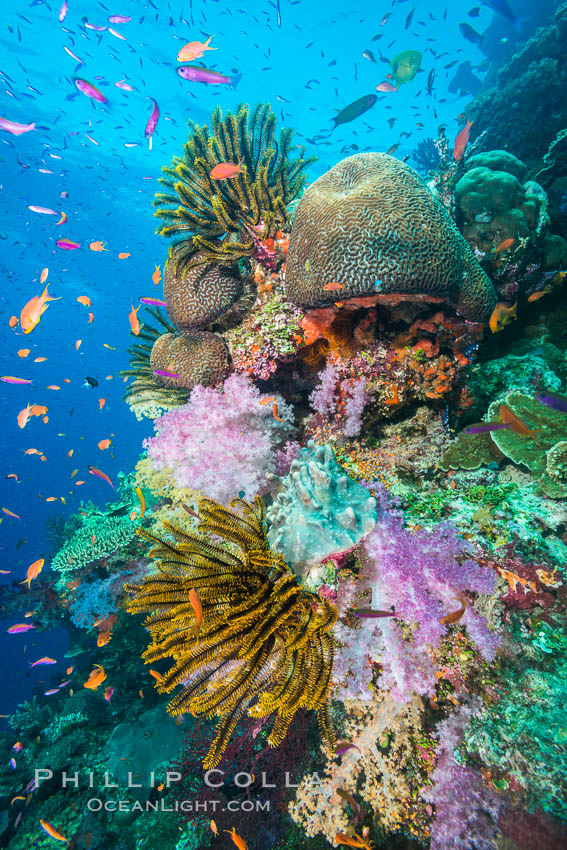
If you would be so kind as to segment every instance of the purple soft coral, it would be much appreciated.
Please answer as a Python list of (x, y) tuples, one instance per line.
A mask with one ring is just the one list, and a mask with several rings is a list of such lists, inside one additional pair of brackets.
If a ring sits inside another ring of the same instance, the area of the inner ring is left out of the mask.
[[(155, 422), (156, 436), (144, 442), (152, 463), (157, 469), (170, 468), (178, 487), (189, 487), (226, 504), (241, 492), (249, 499), (266, 488), (266, 475), (275, 470), (275, 448), (289, 427), (289, 423), (277, 421), (273, 415), (271, 404), (260, 404), (265, 398), (248, 378), (241, 375), (233, 375), (226, 380), (222, 390), (198, 386), (193, 389), (187, 404), (166, 413)], [(278, 411), (280, 419), (288, 419), (292, 416), (288, 405), (278, 398)]]

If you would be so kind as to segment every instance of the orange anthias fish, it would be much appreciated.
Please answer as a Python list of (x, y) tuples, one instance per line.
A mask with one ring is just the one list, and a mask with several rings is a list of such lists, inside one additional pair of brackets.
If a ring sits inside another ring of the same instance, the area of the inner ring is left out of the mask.
[(102, 647), (109, 643), (112, 638), (112, 631), (110, 630), (100, 631), (97, 640), (97, 647)]
[(455, 140), (454, 149), (454, 160), (458, 162), (462, 159), (469, 140), (470, 130), (473, 123), (467, 119), (465, 127), (459, 132)]
[(505, 403), (500, 406), (499, 414), (500, 420), (509, 427), (512, 432), (520, 436), (527, 436), (532, 438), (537, 445), (540, 445), (534, 435), (542, 429), (530, 429), (528, 425), (521, 419), (513, 413), (513, 412)]
[(93, 251), (97, 252), (109, 250), (104, 246), (107, 244), (101, 241), (94, 241), (89, 244), (89, 248)]
[(91, 300), (88, 296), (82, 295), (78, 296), (76, 300), (81, 304), (85, 306), (91, 306)]
[(344, 285), (337, 282), (329, 282), (323, 286), (323, 290), (328, 291), (337, 291), (345, 287), (344, 286)]
[(70, 843), (69, 839), (65, 838), (53, 825), (46, 821), (40, 818), (40, 824), (47, 834), (51, 837), (58, 841), (64, 842), (69, 844)]
[(105, 450), (108, 449), (111, 444), (111, 440), (109, 438), (101, 440), (98, 444), (98, 448), (101, 450)]
[(246, 842), (236, 832), (234, 827), (230, 830), (223, 830), (231, 836), (232, 840), (238, 849), (239, 850), (248, 850), (248, 846)]
[(44, 565), (44, 560), (45, 559), (41, 558), (32, 563), (27, 569), (26, 578), (24, 581), (20, 582), (20, 584), (25, 585), (27, 584), (28, 589), (30, 589), (31, 581), (38, 577), (42, 570)]
[(244, 172), (240, 165), (232, 162), (224, 162), (216, 165), (210, 172), (210, 178), (216, 180), (223, 180), (232, 178), (239, 174)]
[(99, 665), (95, 665), (94, 669), (90, 672), (88, 680), (84, 683), (84, 687), (89, 689), (96, 690), (102, 683), (107, 677), (107, 675), (103, 667)]
[(497, 303), (489, 320), (489, 324), (490, 330), (494, 333), (499, 331), (516, 319), (517, 311), (517, 300), (513, 305), (509, 305), (504, 302)]
[(17, 423), (19, 428), (23, 429), (26, 425), (31, 415), (32, 405), (27, 404), (27, 407), (20, 411), (17, 416)]
[(137, 316), (137, 313), (140, 308), (140, 306), (134, 309), (132, 304), (132, 309), (128, 316), (132, 332), (137, 336), (140, 332), (140, 323)]
[(188, 43), (177, 53), (177, 62), (187, 62), (202, 57), (205, 51), (210, 50), (214, 50), (217, 48), (210, 47), (210, 42), (213, 36), (211, 36), (203, 43), (196, 41)]
[(122, 252), (118, 254), (118, 258), (121, 259), (125, 259), (130, 257), (130, 253), (126, 252)]
[(493, 254), (497, 254), (501, 252), (509, 249), (516, 242), (515, 238), (507, 238), (499, 243), (499, 244), (492, 252)]
[(200, 629), (203, 622), (203, 614), (201, 602), (197, 592), (193, 587), (189, 592), (189, 600), (194, 610), (196, 623), (195, 628), (195, 635), (198, 643)]
[(155, 264), (155, 269), (152, 275), (152, 279), (153, 283), (157, 286), (160, 282), (161, 281), (161, 277), (160, 266), (157, 264)]
[(459, 594), (458, 597), (461, 604), (461, 608), (446, 615), (441, 618), (441, 623), (445, 625), (449, 625), (457, 623), (461, 620), (465, 613), (467, 605), (467, 601), (465, 597), (461, 594)]
[(20, 322), (23, 333), (28, 334), (37, 326), (50, 301), (59, 300), (59, 298), (51, 297), (48, 293), (48, 284), (44, 290), (41, 296), (36, 296), (28, 301), (22, 309), (20, 317)]
[(371, 844), (363, 838), (355, 833), (351, 837), (343, 833), (337, 833), (335, 836), (335, 841), (340, 844), (355, 848), (361, 848), (361, 850), (371, 850)]

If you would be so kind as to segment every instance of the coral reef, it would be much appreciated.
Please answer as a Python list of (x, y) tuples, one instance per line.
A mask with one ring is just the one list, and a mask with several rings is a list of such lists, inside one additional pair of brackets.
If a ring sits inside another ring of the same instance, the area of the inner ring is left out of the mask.
[(289, 474), (278, 482), (274, 502), (266, 514), (269, 522), (268, 540), (271, 547), (282, 554), (286, 562), (301, 574), (327, 558), (352, 549), (376, 524), (376, 502), (367, 489), (345, 475), (337, 463), (331, 445), (317, 446), (311, 441), (291, 463)]
[[(275, 470), (274, 448), (278, 439), (282, 439), (290, 427), (291, 410), (281, 399), (261, 394), (249, 379), (242, 375), (233, 375), (225, 381), (222, 390), (197, 386), (192, 392), (187, 404), (165, 414), (154, 423), (157, 436), (145, 441), (151, 463), (156, 470), (170, 469), (178, 487), (189, 487), (226, 504), (239, 494), (248, 498), (267, 490), (266, 476)], [(274, 416), (273, 404), (277, 405), (278, 419)]]
[(282, 742), (298, 708), (317, 709), (325, 746), (331, 747), (334, 740), (328, 715), (328, 698), (335, 647), (330, 631), (338, 615), (333, 605), (301, 589), (282, 557), (269, 550), (265, 535), (264, 505), (257, 496), (254, 505), (236, 498), (230, 510), (207, 498), (199, 501), (199, 532), (189, 525), (182, 529), (164, 524), (174, 541), (144, 533), (155, 545), (149, 556), (159, 558), (159, 572), (147, 577), (142, 583), (125, 585), (130, 596), (129, 613), (151, 612), (145, 623), (153, 639), (144, 656), (148, 663), (171, 657), (175, 663), (155, 684), (160, 693), (169, 693), (181, 684), (182, 688), (167, 706), (173, 716), (190, 711), (195, 715), (220, 716), (217, 733), (202, 766), (206, 769), (218, 766), (239, 718), (246, 712), (257, 719), (275, 716), (267, 741), (273, 748)]
[[(260, 104), (250, 111), (247, 104), (242, 104), (235, 115), (230, 112), (224, 118), (218, 106), (213, 113), (210, 132), (207, 126), (191, 125), (191, 134), (184, 146), (184, 157), (174, 157), (172, 165), (163, 169), (164, 175), (160, 181), (166, 190), (158, 193), (155, 198), (156, 216), (164, 220), (157, 232), (174, 240), (170, 250), (170, 259), (175, 275), (186, 271), (188, 266), (206, 263), (224, 263), (253, 255), (256, 240), (274, 236), (277, 229), (289, 224), (286, 205), (299, 195), (305, 182), (304, 171), (312, 160), (303, 159), (303, 148), (298, 158), (291, 158), (293, 130), (282, 129), (278, 143), (274, 139), (276, 118), (268, 104)], [(210, 175), (215, 166), (227, 162), (239, 163), (242, 171), (227, 181), (214, 180)]]
[(219, 384), (229, 371), (229, 356), (227, 347), (222, 338), (216, 334), (200, 331), (186, 331), (178, 334), (162, 334), (155, 342), (150, 353), (150, 365), (154, 378), (154, 383), (159, 387), (164, 387), (168, 390), (182, 388), (189, 390), (197, 386), (214, 386)]
[(170, 262), (165, 265), (163, 280), (163, 291), (169, 317), (179, 331), (204, 327), (219, 316), (223, 315), (242, 294), (242, 280), (237, 266), (224, 265), (207, 262), (199, 252), (195, 256), (195, 266), (184, 274), (176, 274)]
[(71, 538), (53, 557), (51, 563), (52, 568), (66, 578), (90, 564), (108, 556), (120, 549), (124, 550), (128, 544), (135, 536), (139, 524), (126, 516), (101, 515), (87, 517)]
[(454, 306), (469, 320), (487, 321), (496, 300), (492, 286), (449, 216), (414, 171), (398, 160), (385, 154), (365, 153), (346, 158), (317, 180), (305, 191), (296, 211), (287, 258), (286, 293), (291, 302), (308, 307), (320, 307), (349, 299), (402, 299), (410, 295), (447, 301)]

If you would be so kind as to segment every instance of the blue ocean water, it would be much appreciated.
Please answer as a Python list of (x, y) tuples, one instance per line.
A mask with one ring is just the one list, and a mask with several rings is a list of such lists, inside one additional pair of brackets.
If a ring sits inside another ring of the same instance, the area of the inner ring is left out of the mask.
[[(436, 137), (442, 125), (452, 145), (477, 86), (548, 21), (558, 2), (511, 2), (517, 18), (513, 23), (493, 9), (498, 3), (451, 3), (415, 0), (371, 4), (338, 0), (250, 0), (244, 3), (123, 0), (119, 5), (69, 0), (65, 15), (57, 2), (4, 0), (0, 28), (0, 117), (36, 128), (19, 136), (0, 129), (0, 316), (1, 374), (31, 381), (22, 385), (1, 383), (0, 506), (7, 509), (0, 517), (2, 688), (1, 715), (11, 714), (22, 701), (44, 694), (59, 677), (46, 666), (30, 670), (29, 661), (41, 655), (62, 657), (69, 645), (65, 629), (16, 635), (6, 634), (10, 624), (25, 622), (26, 594), (14, 595), (32, 562), (44, 557), (46, 573), (53, 553), (46, 527), (76, 514), (83, 499), (102, 507), (115, 495), (106, 480), (89, 474), (89, 465), (102, 470), (112, 481), (135, 466), (153, 423), (135, 419), (122, 397), (125, 387), (119, 371), (128, 367), (129, 314), (142, 297), (163, 297), (151, 277), (157, 265), (163, 273), (168, 244), (156, 234), (152, 203), (161, 169), (180, 153), (188, 134), (187, 121), (206, 124), (215, 106), (234, 111), (240, 103), (270, 102), (280, 125), (294, 128), (294, 141), (319, 158), (308, 171), (309, 184), (350, 153), (386, 150), (417, 168), (416, 147)], [(375, 105), (356, 120), (333, 128), (333, 115), (385, 81), (393, 56), (408, 49), (424, 54), (416, 78), (395, 92), (379, 92)], [(196, 62), (233, 78), (235, 84), (208, 85), (179, 78), (175, 56), (185, 43), (212, 37), (211, 50)], [(44, 288), (39, 278), (46, 267), (52, 301), (33, 332), (24, 335), (9, 319)], [(48, 413), (31, 418), (21, 429), (16, 416), (28, 403), (46, 406)], [(106, 102), (98, 102), (76, 88), (77, 77), (100, 90)], [(150, 148), (144, 132), (155, 101), (160, 111)], [(484, 37), (473, 43), (458, 26), (464, 22)], [(77, 250), (63, 250), (55, 243), (63, 238), (78, 244)], [(109, 23), (112, 15), (128, 16), (128, 22)], [(90, 307), (77, 302), (82, 295), (90, 298)], [(102, 241), (103, 251), (88, 247)], [(99, 385), (85, 385), (87, 376)], [(104, 451), (97, 444), (111, 440)]]

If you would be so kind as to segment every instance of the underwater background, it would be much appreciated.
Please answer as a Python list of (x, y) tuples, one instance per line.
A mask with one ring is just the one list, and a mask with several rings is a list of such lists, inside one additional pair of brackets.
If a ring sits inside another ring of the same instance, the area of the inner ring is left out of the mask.
[(471, 0), (470, 4), (396, 0), (382, 5), (294, 0), (95, 3), (4, 0), (0, 30), (0, 293), (2, 434), (0, 601), (2, 656), (0, 847), (19, 850), (68, 844), (76, 850), (233, 847), (293, 850), (339, 847), (451, 850), (558, 850), (567, 846), (566, 628), (567, 514), (567, 4), (543, 0)]

